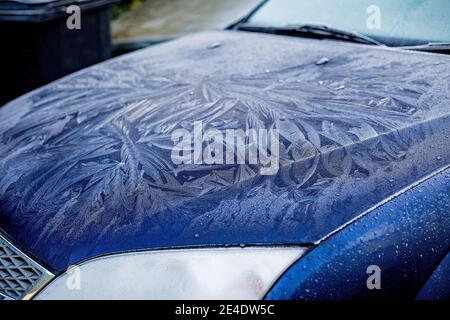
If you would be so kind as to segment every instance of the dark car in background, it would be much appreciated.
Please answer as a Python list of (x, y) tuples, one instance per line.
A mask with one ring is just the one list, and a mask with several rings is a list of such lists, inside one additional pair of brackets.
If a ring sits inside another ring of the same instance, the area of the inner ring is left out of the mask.
[[(121, 56), (83, 70), (20, 97), (0, 109), (0, 296), (9, 299), (301, 299), (310, 300), (367, 299), (450, 299), (450, 59), (448, 55), (450, 3), (438, 0), (376, 1), (310, 1), (274, 0), (264, 2), (251, 14), (224, 31), (202, 32)], [(228, 132), (237, 133), (230, 155)], [(262, 147), (274, 131), (278, 135), (264, 151)], [(276, 163), (266, 161), (276, 155)]]

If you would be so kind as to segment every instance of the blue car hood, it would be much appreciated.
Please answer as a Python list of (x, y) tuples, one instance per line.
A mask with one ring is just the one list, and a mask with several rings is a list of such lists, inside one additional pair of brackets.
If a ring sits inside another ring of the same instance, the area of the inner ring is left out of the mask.
[[(212, 245), (256, 244), (312, 244), (321, 240), (382, 200), (449, 163), (449, 146), (450, 61), (448, 56), (407, 52), (379, 47), (231, 31), (201, 33), (129, 54), (83, 70), (23, 96), (0, 109), (0, 228), (29, 252), (55, 270), (61, 271), (69, 265), (94, 256), (129, 250)], [(202, 121), (204, 129), (278, 129), (280, 136), (280, 168), (275, 175), (261, 175), (258, 165), (241, 164), (221, 165), (177, 165), (170, 159), (174, 144), (170, 134), (179, 127), (192, 131), (194, 121)]]

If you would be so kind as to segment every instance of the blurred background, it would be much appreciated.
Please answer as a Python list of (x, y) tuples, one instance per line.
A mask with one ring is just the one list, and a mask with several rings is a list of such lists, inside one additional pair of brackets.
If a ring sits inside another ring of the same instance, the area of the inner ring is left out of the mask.
[(262, 0), (139, 0), (124, 0), (114, 5), (112, 9), (112, 35), (116, 50), (130, 50), (177, 37), (190, 33), (211, 29), (223, 29), (245, 16), (259, 4)]
[(119, 55), (195, 32), (212, 29), (222, 29), (245, 17), (263, 1), (260, 0), (88, 0), (0, 0), (0, 36), (2, 40), (2, 48), (0, 52), (0, 67), (2, 71), (0, 78), (0, 106), (25, 93), (80, 69)]

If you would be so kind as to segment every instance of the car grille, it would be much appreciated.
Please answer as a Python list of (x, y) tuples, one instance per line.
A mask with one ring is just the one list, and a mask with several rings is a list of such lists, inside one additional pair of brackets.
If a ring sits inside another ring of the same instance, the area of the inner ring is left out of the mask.
[(0, 300), (8, 300), (29, 299), (46, 283), (54, 276), (44, 268), (40, 266), (14, 246), (4, 237), (0, 233)]

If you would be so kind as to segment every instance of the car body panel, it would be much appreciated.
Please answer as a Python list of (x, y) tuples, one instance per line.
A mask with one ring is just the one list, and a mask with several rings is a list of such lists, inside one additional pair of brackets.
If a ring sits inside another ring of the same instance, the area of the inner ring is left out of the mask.
[[(267, 295), (267, 299), (335, 300), (346, 299), (414, 299), (423, 285), (450, 248), (450, 168), (408, 190), (370, 212), (366, 215), (319, 245), (296, 263), (282, 276)], [(441, 268), (431, 278), (427, 288), (423, 289), (419, 297), (436, 298), (448, 291), (448, 262), (444, 261)]]
[[(313, 244), (396, 192), (449, 163), (449, 143), (450, 59), (446, 56), (402, 51), (379, 47), (231, 31), (196, 34), (129, 54), (83, 70), (23, 96), (0, 109), (0, 228), (34, 255), (58, 271), (90, 257), (122, 251), (174, 247), (245, 244)], [(280, 133), (280, 170), (273, 176), (260, 175), (261, 165), (174, 165), (170, 156), (173, 145), (170, 134), (179, 127), (192, 131), (194, 121), (203, 121), (205, 129), (278, 129)]]
[(422, 300), (450, 300), (450, 254), (449, 252), (439, 265), (433, 272), (415, 299)]

